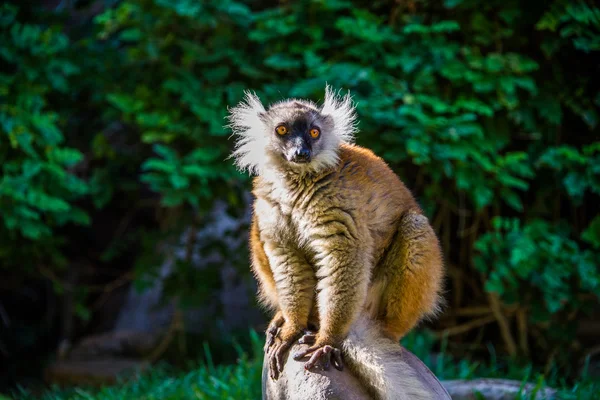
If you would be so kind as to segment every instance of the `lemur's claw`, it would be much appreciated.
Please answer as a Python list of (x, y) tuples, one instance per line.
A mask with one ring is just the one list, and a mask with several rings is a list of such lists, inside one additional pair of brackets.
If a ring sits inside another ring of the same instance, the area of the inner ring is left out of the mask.
[(321, 359), (324, 370), (328, 370), (332, 362), (335, 368), (341, 371), (343, 370), (343, 363), (340, 350), (329, 345), (316, 345), (303, 350), (296, 352), (293, 356), (294, 359), (299, 360), (310, 355), (309, 359), (305, 364), (304, 368), (308, 370), (316, 366), (317, 362)]
[(265, 345), (263, 349), (264, 353), (268, 352), (269, 348), (275, 343), (275, 339), (278, 338), (281, 331), (281, 328), (285, 321), (283, 317), (279, 314), (273, 318), (266, 331), (266, 338)]
[(310, 331), (311, 330), (308, 330), (304, 331), (304, 334), (298, 341), (299, 344), (303, 344), (312, 345), (315, 343), (316, 339), (316, 332)]

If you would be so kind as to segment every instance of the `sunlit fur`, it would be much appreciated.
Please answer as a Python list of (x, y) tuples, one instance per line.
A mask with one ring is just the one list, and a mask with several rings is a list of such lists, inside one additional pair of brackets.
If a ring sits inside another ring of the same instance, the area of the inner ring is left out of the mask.
[[(259, 282), (259, 299), (276, 314), (270, 325), (277, 334), (270, 351), (272, 377), (276, 378), (282, 364), (277, 360), (310, 324), (318, 328), (315, 339), (315, 349), (330, 347), (342, 349), (347, 364), (361, 379), (377, 399), (425, 399), (421, 389), (393, 376), (403, 366), (384, 356), (395, 348), (395, 343), (420, 321), (438, 312), (443, 278), (443, 265), (439, 242), (427, 218), (406, 186), (382, 159), (369, 150), (350, 143), (355, 131), (355, 116), (350, 96), (339, 98), (327, 87), (323, 107), (304, 100), (289, 100), (273, 104), (267, 111), (254, 95), (247, 93), (245, 101), (232, 110), (230, 119), (237, 141), (234, 157), (238, 166), (258, 175), (253, 182), (254, 205), (250, 241), (253, 271)], [(275, 130), (279, 123), (298, 120), (298, 114), (322, 127), (322, 136), (316, 144), (314, 157), (308, 165), (292, 162)]]
[[(236, 139), (235, 150), (232, 155), (238, 168), (249, 172), (254, 175), (263, 175), (274, 169), (283, 169), (300, 173), (316, 172), (335, 165), (338, 161), (338, 150), (341, 143), (352, 143), (356, 129), (355, 123), (356, 119), (354, 106), (350, 94), (340, 97), (327, 85), (323, 104), (320, 108), (314, 103), (306, 100), (290, 99), (275, 103), (266, 110), (260, 100), (254, 93), (246, 92), (244, 100), (230, 110), (229, 125)], [(317, 118), (324, 122), (327, 129), (322, 132), (320, 140), (320, 150), (308, 164), (297, 164), (283, 163), (276, 144), (279, 139), (274, 131), (278, 122), (291, 120), (298, 104), (315, 111), (318, 115)]]
[(390, 400), (424, 400), (433, 399), (433, 394), (420, 381), (415, 375), (415, 371), (400, 356), (402, 349), (397, 342), (382, 335), (377, 324), (367, 318), (359, 317), (350, 330), (347, 337), (342, 343), (346, 362), (349, 366), (361, 380), (366, 389), (375, 399)]

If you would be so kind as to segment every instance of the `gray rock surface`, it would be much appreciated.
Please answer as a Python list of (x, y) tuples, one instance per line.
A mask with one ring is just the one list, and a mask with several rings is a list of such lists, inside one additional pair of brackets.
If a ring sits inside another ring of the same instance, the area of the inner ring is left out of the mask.
[[(288, 354), (284, 370), (276, 382), (269, 378), (267, 364), (263, 361), (263, 375), (262, 379), (263, 395), (263, 400), (305, 400), (309, 399), (322, 400), (371, 400), (372, 398), (358, 380), (347, 368), (342, 371), (331, 368), (327, 371), (321, 370), (305, 371), (303, 361), (296, 361), (289, 355), (301, 349), (303, 345), (295, 345)], [(421, 382), (426, 389), (430, 390), (432, 400), (451, 400), (450, 396), (440, 382), (433, 374), (416, 356), (406, 349), (402, 349), (400, 357), (412, 368), (412, 372)]]
[[(262, 314), (255, 306), (256, 283), (251, 277), (250, 268), (242, 270), (234, 265), (235, 259), (232, 255), (239, 254), (241, 249), (247, 247), (248, 235), (247, 226), (250, 220), (250, 199), (248, 194), (244, 213), (240, 216), (235, 217), (228, 214), (226, 204), (220, 201), (216, 202), (212, 211), (205, 216), (196, 230), (195, 241), (192, 254), (192, 265), (200, 271), (217, 266), (220, 277), (220, 284), (207, 296), (207, 301), (201, 306), (184, 310), (185, 332), (206, 334), (206, 325), (217, 326), (220, 331), (227, 333), (236, 328), (243, 328), (264, 322)], [(140, 293), (132, 284), (112, 331), (133, 331), (155, 333), (165, 332), (171, 323), (175, 311), (172, 303), (162, 303), (164, 280), (175, 271), (177, 261), (185, 259), (189, 234), (189, 229), (181, 233), (178, 245), (164, 245), (161, 251), (165, 256), (164, 262), (158, 269), (158, 276), (151, 286)]]
[(548, 400), (557, 398), (557, 390), (550, 388), (539, 388), (538, 385), (530, 383), (526, 384), (518, 381), (499, 379), (476, 379), (471, 381), (463, 380), (451, 380), (443, 382), (445, 387), (452, 395), (452, 399), (457, 400), (476, 400), (482, 398), (489, 400), (512, 400), (516, 398), (524, 398), (538, 400)]

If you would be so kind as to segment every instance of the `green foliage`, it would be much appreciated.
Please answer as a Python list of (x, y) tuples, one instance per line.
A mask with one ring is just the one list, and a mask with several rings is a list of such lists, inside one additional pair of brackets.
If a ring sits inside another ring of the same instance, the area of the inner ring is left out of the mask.
[[(571, 42), (574, 47), (586, 53), (600, 50), (600, 10), (592, 5), (582, 1), (571, 2), (562, 0), (558, 0), (553, 3), (549, 9), (540, 19), (536, 25), (537, 30), (548, 30), (559, 33), (561, 38), (564, 38), (563, 42)], [(558, 47), (555, 45), (550, 48), (545, 49), (545, 51), (557, 51)]]
[(553, 169), (556, 173), (569, 197), (576, 205), (581, 205), (584, 196), (586, 192), (590, 192), (596, 195), (600, 195), (600, 141), (595, 143), (585, 146), (580, 150), (570, 146), (560, 146), (549, 148), (539, 159), (537, 164), (541, 167), (547, 167)]
[[(222, 167), (222, 160), (218, 160), (220, 153), (206, 148), (199, 148), (191, 152), (182, 158), (170, 148), (164, 145), (156, 144), (153, 149), (162, 158), (151, 158), (142, 163), (142, 169), (146, 172), (142, 175), (141, 180), (148, 183), (153, 190), (162, 194), (162, 204), (167, 207), (174, 207), (186, 203), (198, 207), (200, 199), (212, 199), (215, 195), (212, 190), (210, 183), (227, 178), (231, 176), (230, 168)], [(216, 163), (221, 167), (214, 167), (210, 163)]]
[[(537, 218), (522, 227), (518, 220), (497, 218), (492, 221), (496, 230), (482, 235), (477, 242), (476, 247), (479, 253), (474, 260), (475, 267), (484, 274), (486, 281), (485, 290), (499, 294), (509, 304), (518, 304), (528, 310), (533, 321), (551, 321), (554, 315), (558, 317), (563, 313), (571, 313), (591, 303), (583, 300), (586, 294), (592, 294), (596, 297), (600, 296), (600, 270), (597, 265), (597, 255), (590, 250), (582, 250), (576, 241), (569, 237), (569, 226), (555, 226)], [(590, 230), (586, 236), (593, 240), (598, 240)]]
[[(307, 0), (291, 2), (226, 0), (215, 2), (184, 0), (120, 0), (89, 20), (68, 20), (68, 30), (61, 25), (66, 17), (21, 6), (1, 6), (0, 81), (0, 159), (3, 173), (0, 182), (0, 263), (16, 277), (43, 265), (59, 289), (67, 253), (103, 254), (91, 260), (111, 267), (127, 250), (137, 255), (136, 276), (142, 282), (154, 278), (159, 261), (147, 255), (204, 216), (218, 198), (237, 208), (248, 182), (227, 159), (233, 145), (224, 126), (227, 108), (241, 100), (244, 89), (255, 90), (266, 103), (290, 96), (322, 99), (325, 83), (353, 91), (361, 125), (357, 141), (384, 157), (418, 197), (440, 236), (448, 266), (452, 273), (450, 310), (487, 305), (489, 292), (498, 294), (502, 313), (511, 304), (529, 316), (527, 333), (551, 327), (548, 341), (521, 340), (522, 353), (529, 342), (540, 363), (574, 340), (577, 325), (598, 302), (600, 251), (600, 131), (600, 72), (597, 61), (600, 33), (600, 8), (588, 1), (483, 2), (470, 0), (380, 2)], [(207, 265), (206, 280), (201, 282), (187, 259), (167, 279), (166, 296), (206, 296), (220, 266)], [(75, 244), (81, 231), (91, 235), (87, 222), (102, 224), (105, 215), (118, 215), (117, 225), (129, 228), (92, 252)], [(131, 223), (130, 213), (147, 207), (146, 223)], [(518, 336), (509, 311), (509, 335)], [(501, 340), (490, 330), (481, 330), (492, 339)], [(181, 304), (198, 304), (183, 298)]]
[[(159, 157), (148, 157), (141, 161), (141, 180), (149, 184), (151, 189), (162, 195), (162, 204), (166, 207), (176, 207), (186, 203), (198, 209), (200, 200), (211, 200), (218, 196), (218, 184), (235, 177), (232, 165), (223, 161), (229, 153), (229, 147), (224, 137), (228, 134), (223, 128), (227, 105), (233, 102), (232, 96), (223, 91), (231, 74), (231, 67), (221, 64), (217, 44), (200, 46), (192, 41), (191, 37), (206, 35), (215, 23), (220, 10), (204, 10), (204, 6), (186, 2), (123, 2), (114, 9), (110, 9), (96, 18), (100, 28), (99, 36), (118, 45), (122, 42), (129, 46), (123, 54), (118, 72), (125, 79), (114, 82), (114, 87), (106, 87), (106, 99), (116, 110), (116, 116), (137, 132), (137, 141), (153, 146), (154, 151)], [(186, 19), (202, 13), (207, 20), (190, 25)], [(173, 26), (178, 26), (180, 31), (174, 34)], [(232, 86), (228, 92), (235, 94)], [(224, 34), (230, 31), (224, 27)], [(222, 53), (230, 50), (222, 49)]]
[(87, 193), (88, 185), (69, 171), (83, 158), (81, 152), (65, 145), (65, 138), (61, 128), (61, 117), (49, 103), (52, 96), (65, 94), (70, 89), (68, 79), (80, 70), (66, 55), (69, 39), (55, 27), (45, 27), (19, 22), (17, 8), (9, 4), (3, 4), (0, 9), (0, 57), (5, 65), (0, 72), (0, 158), (2, 173), (0, 180), (0, 211), (3, 221), (0, 231), (1, 244), (0, 258), (9, 254), (10, 240), (28, 239), (36, 242), (51, 238), (53, 228), (67, 223), (86, 224), (90, 222), (87, 213), (74, 205), (74, 201)]

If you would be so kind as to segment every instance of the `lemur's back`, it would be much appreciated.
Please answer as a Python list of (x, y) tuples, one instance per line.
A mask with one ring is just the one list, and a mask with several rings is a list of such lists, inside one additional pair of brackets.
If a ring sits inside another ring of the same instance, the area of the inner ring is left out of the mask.
[(397, 228), (400, 218), (406, 211), (411, 210), (420, 213), (420, 209), (412, 194), (399, 178), (384, 161), (370, 150), (356, 145), (342, 144), (340, 151), (340, 168), (339, 181), (340, 189), (355, 188), (352, 192), (356, 197), (353, 202), (360, 211), (368, 216), (364, 219), (368, 224), (375, 244), (374, 257), (376, 262), (389, 243)]

